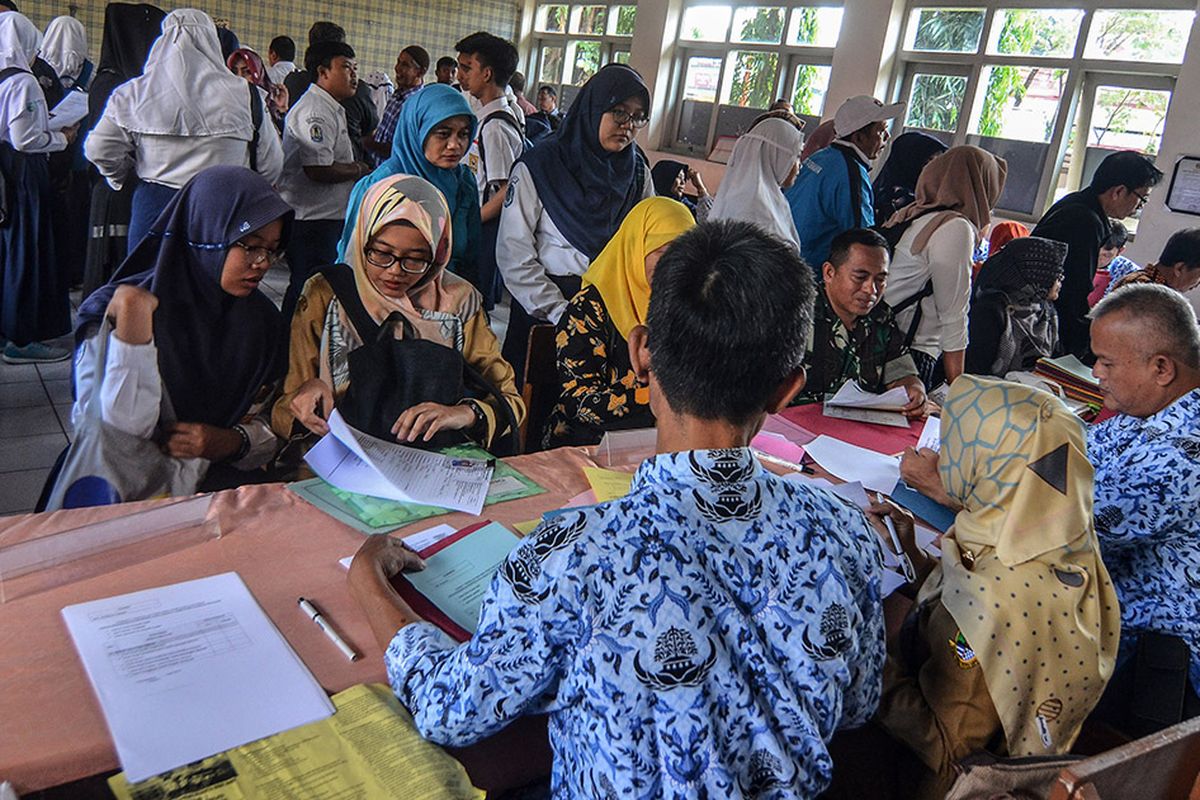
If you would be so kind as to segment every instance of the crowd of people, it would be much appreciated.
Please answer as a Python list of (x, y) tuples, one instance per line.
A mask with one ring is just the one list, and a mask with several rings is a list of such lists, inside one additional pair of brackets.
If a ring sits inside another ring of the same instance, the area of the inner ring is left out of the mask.
[[(657, 455), (638, 468), (629, 496), (545, 521), (499, 570), (470, 643), (459, 645), (407, 608), (388, 579), (423, 564), (395, 538), (370, 537), (352, 563), (349, 582), (386, 653), (389, 680), (425, 737), (454, 747), (484, 739), (521, 715), (548, 714), (556, 796), (817, 796), (853, 764), (834, 758), (839, 730), (871, 728), (897, 748), (896, 797), (943, 797), (968, 755), (1045, 756), (1067, 754), (1089, 720), (1136, 736), (1200, 713), (1200, 377), (1200, 330), (1184, 292), (1200, 284), (1200, 228), (1176, 231), (1155, 263), (1140, 267), (1123, 256), (1126, 228), (1163, 176), (1147, 155), (1116, 150), (1097, 166), (1088, 186), (1057, 201), (1033, 228), (994, 220), (1008, 165), (990, 152), (908, 131), (887, 144), (901, 105), (853, 96), (810, 136), (783, 102), (740, 134), (715, 194), (686, 162), (649, 159), (635, 139), (651, 115), (651, 91), (635, 69), (615, 62), (598, 69), (563, 112), (551, 85), (527, 99), (516, 46), (488, 32), (472, 33), (436, 61), (419, 43), (399, 49), (393, 75), (359, 79), (355, 50), (337, 23), (315, 22), (302, 55), (286, 35), (270, 40), (265, 59), (202, 11), (110, 3), (96, 66), (78, 21), (59, 16), (43, 34), (8, 0), (0, 0), (0, 330), (9, 364), (73, 359), (75, 441), (64, 451), (42, 497), (49, 509), (115, 502), (291, 478), (337, 408), (351, 425), (381, 438), (426, 448), (468, 443), (497, 454), (598, 442), (610, 430), (657, 427)], [(941, 413), (941, 452), (907, 450), (900, 465), (906, 483), (957, 513), (937, 561), (918, 548), (911, 514), (879, 498), (864, 512), (825, 492), (765, 472), (748, 447), (769, 412), (822, 400), (851, 380), (870, 393), (902, 388), (908, 418)], [(1087, 426), (1058, 396), (1014, 379), (1044, 359), (1070, 353), (1093, 367), (1111, 419)], [(894, 527), (916, 571), (907, 623), (885, 633), (880, 575), (887, 527)], [(529, 420), (522, 390), (535, 327), (552, 325), (560, 392), (545, 419)], [(48, 110), (76, 91), (88, 91), (88, 116), (73, 125), (54, 125)], [(268, 270), (285, 262), (291, 279), (280, 310), (258, 288)], [(510, 319), (501, 341), (492, 312), (507, 301)], [(73, 321), (67, 291), (80, 283), (85, 296)], [(52, 344), (74, 328), (73, 350)]]

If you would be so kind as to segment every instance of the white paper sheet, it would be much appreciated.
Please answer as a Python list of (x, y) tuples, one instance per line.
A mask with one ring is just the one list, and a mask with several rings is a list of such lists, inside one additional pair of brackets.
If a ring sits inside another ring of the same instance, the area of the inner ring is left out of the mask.
[(341, 489), (402, 502), (410, 502), (436, 506), (477, 514), (483, 509), (494, 467), (484, 460), (447, 456), (377, 439), (351, 428), (335, 409), (328, 419), (330, 430), (305, 456), (305, 460), (320, 477)]
[(895, 387), (881, 394), (877, 394), (865, 391), (853, 380), (848, 380), (833, 397), (825, 402), (830, 405), (853, 408), (898, 411), (908, 404), (908, 396), (906, 390), (902, 387)]
[[(456, 533), (457, 529), (450, 525), (440, 524), (430, 528), (402, 537), (405, 544), (415, 551), (421, 551)], [(341, 566), (348, 570), (354, 557), (353, 555), (338, 560)]]
[(858, 481), (867, 489), (890, 494), (900, 479), (898, 459), (847, 443), (829, 436), (821, 435), (805, 446), (806, 452), (826, 470), (845, 481)]
[(236, 573), (228, 573), (70, 606), (61, 612), (97, 696), (127, 777), (132, 783), (248, 742), (330, 716), (335, 710), (319, 684), (269, 619)]
[(917, 450), (928, 449), (935, 451), (940, 451), (940, 418), (936, 417), (929, 417), (926, 421), (916, 447)]
[(88, 113), (88, 97), (86, 93), (72, 90), (65, 93), (63, 99), (51, 111), (49, 117), (49, 129), (55, 131), (61, 130), (82, 120)]

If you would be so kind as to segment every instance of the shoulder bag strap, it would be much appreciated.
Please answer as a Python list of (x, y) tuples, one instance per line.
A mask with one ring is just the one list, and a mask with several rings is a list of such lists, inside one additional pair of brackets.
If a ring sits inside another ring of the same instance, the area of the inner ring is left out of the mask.
[(358, 293), (352, 270), (346, 264), (335, 264), (320, 268), (319, 273), (328, 281), (334, 292), (337, 299), (349, 318), (360, 338), (364, 343), (374, 340), (379, 336), (381, 326), (377, 325), (364, 306)]
[(258, 172), (258, 158), (257, 151), (260, 140), (260, 129), (263, 119), (263, 110), (262, 101), (257, 92), (257, 87), (253, 84), (248, 82), (250, 97), (250, 108), (252, 120), (252, 138), (249, 145), (249, 166), (252, 171)]

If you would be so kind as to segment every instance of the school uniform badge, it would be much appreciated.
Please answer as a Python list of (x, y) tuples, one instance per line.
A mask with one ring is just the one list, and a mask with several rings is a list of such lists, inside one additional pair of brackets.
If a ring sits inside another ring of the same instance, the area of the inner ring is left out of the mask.
[(978, 661), (975, 653), (961, 632), (960, 630), (954, 639), (948, 640), (960, 668), (963, 669), (971, 669), (978, 666)]
[(319, 143), (323, 142), (324, 138), (323, 130), (319, 124), (313, 124), (310, 128), (310, 139), (315, 143)]

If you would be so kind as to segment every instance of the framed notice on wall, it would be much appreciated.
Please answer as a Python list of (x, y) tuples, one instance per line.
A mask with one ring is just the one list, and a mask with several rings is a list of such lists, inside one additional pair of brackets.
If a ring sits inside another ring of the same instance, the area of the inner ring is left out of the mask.
[(1200, 157), (1190, 156), (1184, 156), (1177, 161), (1171, 181), (1166, 201), (1166, 205), (1171, 211), (1200, 216)]

